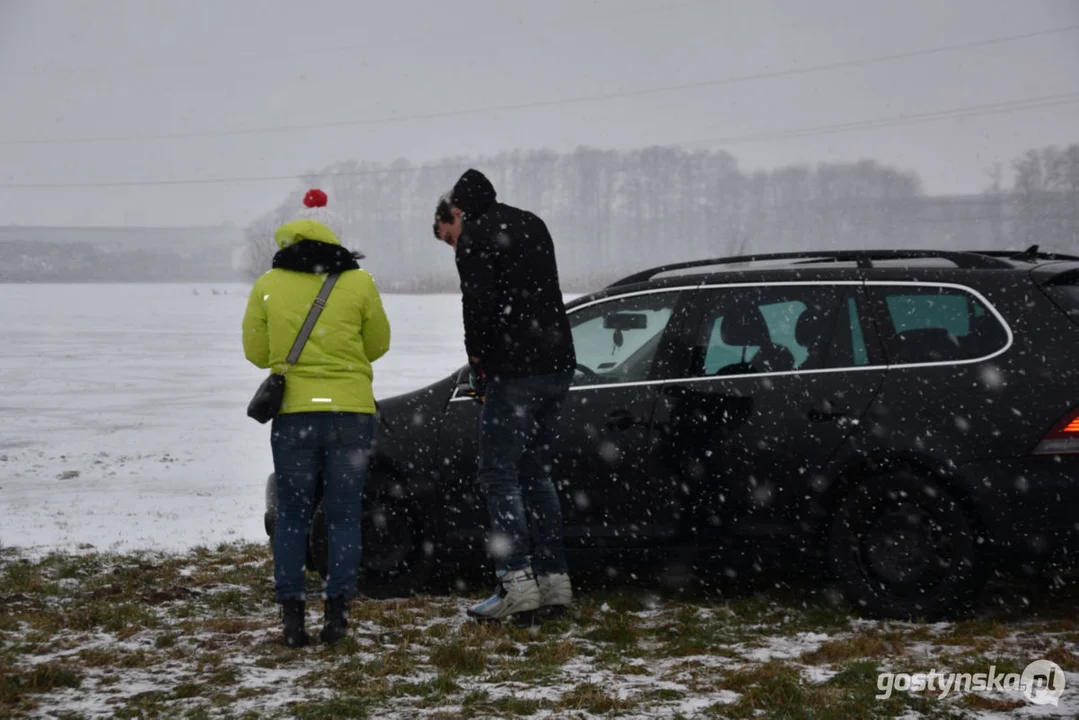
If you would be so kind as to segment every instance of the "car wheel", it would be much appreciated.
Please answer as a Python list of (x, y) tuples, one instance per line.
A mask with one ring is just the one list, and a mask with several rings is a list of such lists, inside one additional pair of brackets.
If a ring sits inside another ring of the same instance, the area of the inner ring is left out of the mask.
[(985, 583), (985, 564), (979, 556), (975, 527), (956, 499), (938, 482), (927, 476), (904, 470), (864, 479), (847, 494), (834, 517), (829, 534), (828, 551), (832, 572), (842, 587), (849, 602), (862, 613), (875, 617), (898, 619), (939, 619), (964, 614), (972, 608), (978, 593)]
[[(397, 498), (388, 488), (386, 492), (379, 492), (365, 497), (361, 524), (362, 532), (362, 549), (361, 564), (358, 580), (358, 590), (367, 597), (381, 599), (410, 596), (423, 589), (432, 576), (435, 565), (432, 541), (430, 513), (423, 510), (420, 504), (408, 498)], [(328, 535), (325, 517), (320, 503), (314, 514), (308, 541), (308, 567), (317, 571), (323, 580), (327, 577), (328, 559)]]
[[(307, 537), (307, 549), (305, 559), (306, 571), (317, 572), (324, 581), (326, 575), (327, 561), (325, 523), (324, 517), (321, 516), (321, 504), (316, 510), (316, 516)], [(276, 519), (267, 515), (264, 520), (270, 551), (274, 553), (274, 538)]]
[(363, 526), (363, 548), (358, 590), (366, 596), (378, 599), (410, 596), (424, 589), (434, 573), (435, 561), (431, 513), (421, 504), (408, 497), (400, 497), (400, 485), (395, 495), (392, 487), (365, 499)]

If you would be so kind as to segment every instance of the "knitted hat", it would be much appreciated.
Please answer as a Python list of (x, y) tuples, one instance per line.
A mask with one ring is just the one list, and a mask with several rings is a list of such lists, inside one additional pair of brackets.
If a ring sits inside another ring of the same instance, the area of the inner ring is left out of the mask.
[(328, 198), (325, 192), (318, 188), (308, 190), (303, 199), (304, 207), (293, 220), (280, 227), (274, 235), (279, 246), (283, 248), (304, 239), (314, 240), (336, 244), (341, 244), (341, 234), (344, 228), (340, 218), (327, 207)]

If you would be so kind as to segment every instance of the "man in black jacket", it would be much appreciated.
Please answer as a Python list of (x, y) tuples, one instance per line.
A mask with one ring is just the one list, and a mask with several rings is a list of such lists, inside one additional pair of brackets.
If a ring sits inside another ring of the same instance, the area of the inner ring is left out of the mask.
[[(482, 387), (484, 402), (481, 418), (479, 480), (487, 501), (491, 525), (490, 547), (500, 586), (494, 596), (468, 610), (470, 616), (481, 620), (530, 619), (536, 610), (563, 611), (572, 599), (562, 535), (562, 516), (551, 473), (561, 411), (569, 391), (577, 361), (562, 295), (552, 239), (543, 221), (534, 214), (497, 202), (495, 189), (483, 174), (471, 168), (457, 181), (451, 194), (439, 202), (434, 225), (435, 236), (453, 247), (461, 285), (466, 349), (473, 376)], [(529, 534), (530, 521), (534, 546), (530, 558)]]

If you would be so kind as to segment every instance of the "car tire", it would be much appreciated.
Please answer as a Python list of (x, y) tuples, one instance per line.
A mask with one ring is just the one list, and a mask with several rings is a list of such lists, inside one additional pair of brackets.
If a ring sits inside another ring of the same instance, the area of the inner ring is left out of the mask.
[[(361, 563), (358, 579), (358, 590), (362, 595), (375, 599), (405, 598), (425, 589), (434, 572), (435, 560), (432, 543), (431, 514), (425, 510), (423, 505), (409, 498), (397, 497), (389, 490), (365, 496), (361, 525), (363, 537)], [(317, 572), (324, 581), (327, 577), (328, 559), (328, 535), (325, 517), (320, 503), (314, 514), (308, 544), (309, 567)]]
[(941, 483), (927, 475), (906, 469), (862, 479), (846, 494), (832, 521), (828, 541), (828, 557), (833, 575), (840, 584), (849, 603), (859, 612), (871, 617), (908, 620), (956, 618), (970, 612), (987, 577), (974, 522), (954, 496)]

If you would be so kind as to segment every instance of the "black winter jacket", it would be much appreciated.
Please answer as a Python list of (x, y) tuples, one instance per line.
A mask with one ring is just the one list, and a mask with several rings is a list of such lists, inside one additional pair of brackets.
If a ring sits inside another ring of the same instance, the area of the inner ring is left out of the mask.
[(545, 223), (534, 214), (497, 202), (494, 187), (482, 173), (469, 169), (454, 187), (452, 202), (463, 214), (462, 232), (456, 249), (456, 263), (461, 283), (466, 349), (470, 357), (478, 357), (488, 379), (552, 374), (574, 368), (576, 360), (570, 328), (562, 297), (553, 243)]

